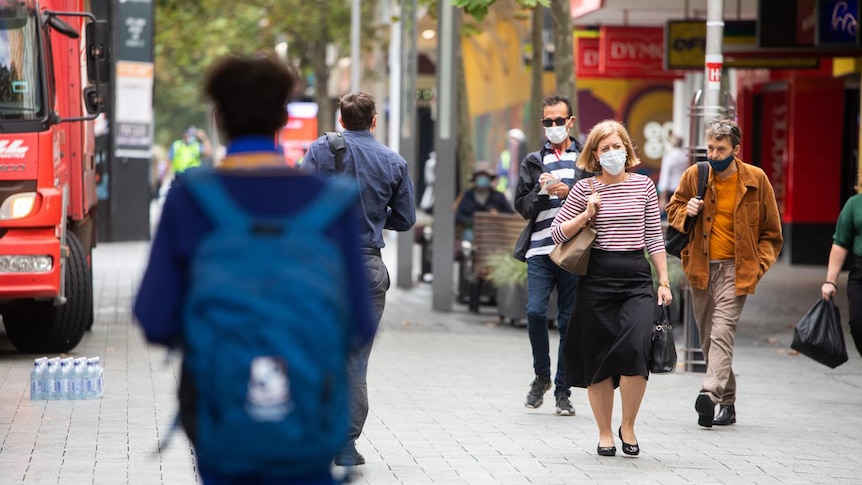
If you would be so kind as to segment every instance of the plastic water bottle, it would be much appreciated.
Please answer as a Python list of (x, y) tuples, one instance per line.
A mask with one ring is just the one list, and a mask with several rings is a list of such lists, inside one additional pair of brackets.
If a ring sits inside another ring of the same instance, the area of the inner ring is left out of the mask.
[(72, 369), (74, 358), (63, 358), (60, 363), (59, 378), (59, 395), (58, 399), (70, 399), (70, 383), (72, 375)]
[(72, 369), (70, 384), (70, 398), (76, 400), (85, 399), (84, 394), (83, 382), (84, 378), (86, 362), (87, 361), (86, 357), (82, 357), (74, 359)]
[(89, 370), (90, 382), (90, 399), (97, 399), (102, 397), (104, 393), (104, 373), (99, 356), (88, 359), (87, 365)]
[(60, 359), (56, 357), (48, 360), (43, 376), (43, 387), (45, 394), (45, 398), (48, 400), (52, 400), (59, 399), (59, 393), (58, 395), (59, 386), (58, 373), (60, 365)]
[(46, 357), (42, 357), (34, 360), (33, 368), (30, 374), (30, 396), (31, 400), (41, 400), (45, 399), (45, 393), (43, 389), (43, 377), (48, 358)]

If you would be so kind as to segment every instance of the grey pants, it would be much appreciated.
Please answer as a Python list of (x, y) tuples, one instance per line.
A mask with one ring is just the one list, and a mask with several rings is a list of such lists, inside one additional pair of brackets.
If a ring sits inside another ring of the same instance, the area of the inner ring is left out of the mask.
[[(348, 359), (348, 377), (351, 388), (351, 410), (348, 440), (347, 446), (353, 446), (357, 438), (361, 435), (368, 413), (367, 372), (369, 359), (373, 342), (369, 342), (365, 347), (353, 351)], [(363, 257), (369, 281), (369, 290), (371, 301), (372, 318), (379, 325), (385, 306), (386, 293), (390, 286), (390, 280), (388, 271), (380, 256), (364, 255)]]

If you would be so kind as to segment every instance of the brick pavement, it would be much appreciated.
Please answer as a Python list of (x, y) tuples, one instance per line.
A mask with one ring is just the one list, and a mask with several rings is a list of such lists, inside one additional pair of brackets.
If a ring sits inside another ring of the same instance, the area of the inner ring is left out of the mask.
[[(494, 308), (484, 307), (479, 315), (469, 314), (462, 305), (449, 313), (430, 312), (430, 285), (421, 285), (410, 290), (392, 289), (369, 370), (371, 411), (365, 434), (357, 444), (369, 463), (359, 469), (356, 484), (382, 484), (759, 483), (860, 483), (862, 459), (857, 451), (862, 419), (862, 359), (850, 345), (851, 360), (834, 371), (788, 351), (793, 324), (814, 300), (824, 269), (778, 265), (764, 280), (743, 314), (735, 362), (739, 388), (738, 425), (708, 430), (698, 428), (693, 405), (701, 375), (682, 373), (651, 377), (636, 429), (643, 453), (637, 458), (595, 456), (597, 434), (584, 390), (572, 390), (577, 417), (556, 417), (550, 401), (536, 411), (522, 406), (531, 375), (529, 343), (523, 328), (499, 326)], [(146, 345), (131, 320), (129, 307), (148, 248), (146, 243), (103, 243), (94, 254), (97, 311), (95, 327), (71, 355), (102, 356), (106, 369), (106, 397), (97, 401), (29, 401), (28, 376), (33, 356), (17, 355), (0, 330), (0, 484), (195, 484), (194, 455), (181, 432), (160, 454), (155, 450), (169, 429), (176, 407), (177, 358), (167, 364), (163, 349)], [(619, 405), (617, 401), (614, 424), (619, 424)]]

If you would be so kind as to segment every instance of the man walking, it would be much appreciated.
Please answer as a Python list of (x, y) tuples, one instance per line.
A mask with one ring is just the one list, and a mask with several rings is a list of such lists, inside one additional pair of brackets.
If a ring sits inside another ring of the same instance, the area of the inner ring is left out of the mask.
[[(373, 97), (363, 92), (353, 92), (340, 99), (340, 123), (345, 130), (343, 135), (346, 146), (343, 158), (343, 173), (358, 180), (360, 187), (360, 200), (363, 216), (360, 226), (360, 243), (369, 280), (373, 317), (378, 325), (384, 311), (386, 292), (390, 285), (388, 271), (381, 257), (381, 250), (384, 246), (383, 230), (407, 231), (411, 229), (416, 220), (414, 190), (405, 160), (398, 154), (376, 140), (373, 136), (378, 117)], [(365, 458), (356, 450), (355, 441), (361, 434), (368, 412), (368, 402), (366, 376), (371, 347), (371, 343), (350, 355), (348, 371), (351, 387), (351, 412), (350, 433), (344, 449), (335, 458), (335, 464), (342, 466), (363, 465)], [(301, 169), (335, 174), (335, 156), (325, 135), (310, 145)]]
[(582, 147), (569, 133), (575, 122), (570, 99), (561, 95), (554, 95), (543, 100), (543, 115), (541, 120), (547, 140), (539, 151), (530, 153), (520, 164), (515, 200), (515, 209), (529, 222), (517, 242), (513, 256), (517, 259), (527, 262), (528, 277), (527, 316), (528, 333), (532, 351), (535, 376), (525, 402), (527, 408), (535, 409), (543, 405), (543, 396), (551, 388), (551, 366), (548, 324), (548, 303), (553, 288), (557, 289), (559, 344), (557, 367), (554, 383), (557, 416), (571, 416), (576, 413), (569, 399), (571, 393), (564, 376), (563, 346), (571, 314), (578, 277), (560, 268), (550, 259), (549, 254), (554, 246), (550, 231), (551, 224), (574, 182), (589, 175), (574, 165)]
[[(780, 252), (783, 240), (780, 217), (773, 189), (764, 171), (735, 157), (740, 151), (741, 132), (737, 123), (729, 119), (719, 119), (710, 123), (706, 131), (708, 161), (710, 165), (707, 188), (702, 200), (698, 198), (697, 167), (693, 166), (685, 171), (678, 187), (666, 208), (670, 225), (683, 232), (692, 231), (689, 244), (682, 252), (683, 267), (691, 287), (694, 314), (707, 367), (695, 405), (700, 427), (735, 424), (736, 383), (732, 367), (733, 347), (737, 324), (748, 294), (753, 294), (757, 283), (776, 260)], [(715, 415), (715, 404), (719, 404), (719, 413)], [(699, 215), (692, 226), (690, 219)]]

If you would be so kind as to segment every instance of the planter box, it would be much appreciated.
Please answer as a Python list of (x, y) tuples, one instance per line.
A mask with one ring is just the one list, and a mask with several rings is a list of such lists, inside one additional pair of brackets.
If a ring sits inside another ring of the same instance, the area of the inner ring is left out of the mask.
[[(496, 295), (498, 313), (501, 323), (509, 323), (513, 325), (521, 324), (526, 325), (527, 288), (525, 284), (511, 284), (498, 287)], [(550, 296), (548, 306), (548, 320), (555, 322), (557, 315), (557, 293), (554, 289)]]

